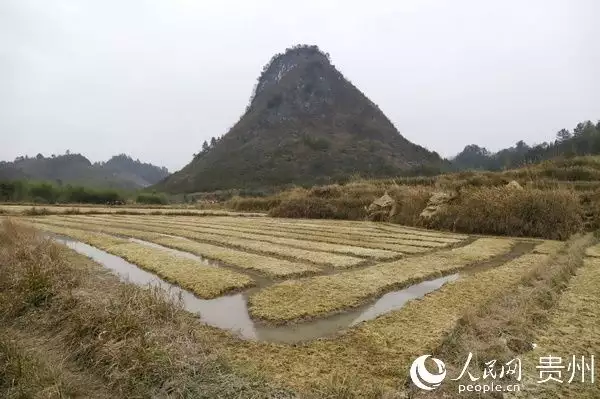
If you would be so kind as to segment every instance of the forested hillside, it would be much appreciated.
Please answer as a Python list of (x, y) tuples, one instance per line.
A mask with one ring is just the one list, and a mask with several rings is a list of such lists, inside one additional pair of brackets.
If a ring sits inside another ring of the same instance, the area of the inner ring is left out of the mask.
[(514, 168), (543, 161), (562, 156), (566, 157), (590, 155), (600, 155), (600, 120), (595, 124), (589, 120), (577, 124), (573, 130), (561, 129), (552, 141), (530, 146), (522, 140), (518, 142), (513, 146), (494, 153), (483, 147), (473, 144), (466, 146), (462, 152), (452, 159), (452, 167), (456, 170), (472, 169), (489, 170), (498, 170)]
[(75, 154), (68, 152), (62, 155), (46, 157), (40, 153), (34, 157), (22, 156), (17, 158), (12, 162), (0, 162), (0, 181), (19, 180), (30, 180), (47, 181), (59, 184), (77, 184), (89, 187), (132, 189), (143, 188), (155, 183), (167, 176), (169, 171), (165, 168), (135, 160), (124, 154), (117, 155), (105, 162), (91, 163), (87, 158), (80, 154)]

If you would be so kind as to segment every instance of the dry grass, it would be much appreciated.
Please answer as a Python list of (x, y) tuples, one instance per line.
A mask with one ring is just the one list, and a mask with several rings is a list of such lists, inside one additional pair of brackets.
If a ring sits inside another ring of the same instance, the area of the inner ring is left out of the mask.
[[(443, 238), (432, 240), (414, 235), (398, 236), (394, 238), (374, 238), (362, 235), (358, 232), (350, 233), (344, 231), (330, 232), (321, 230), (307, 231), (296, 229), (287, 229), (279, 223), (267, 224), (257, 221), (253, 223), (225, 223), (221, 220), (199, 222), (190, 220), (170, 219), (163, 224), (170, 226), (180, 226), (195, 231), (203, 231), (237, 237), (248, 238), (249, 233), (251, 238), (261, 235), (260, 240), (266, 241), (276, 238), (289, 238), (309, 241), (348, 245), (368, 248), (383, 249), (408, 253), (417, 253), (425, 251), (429, 248), (440, 248), (450, 244), (460, 242), (460, 240), (449, 238)], [(140, 224), (148, 224), (157, 223), (156, 219), (131, 217), (128, 221)], [(103, 218), (104, 222), (111, 222), (110, 218)], [(92, 220), (98, 220), (95, 216)]]
[(45, 340), (26, 332), (13, 329), (0, 327), (0, 396), (7, 399), (40, 398), (50, 399), (79, 398), (109, 399), (114, 398), (114, 393), (108, 391), (96, 377), (85, 371), (77, 370), (76, 366), (62, 356)]
[[(392, 180), (369, 181), (365, 180), (341, 186), (315, 187), (309, 190), (295, 188), (261, 200), (262, 205), (273, 199), (273, 206), (269, 212), (269, 216), (291, 218), (364, 220), (367, 215), (366, 206), (387, 191), (396, 202), (397, 214), (390, 218), (390, 222), (420, 227), (431, 227), (467, 233), (496, 234), (514, 236), (528, 236), (563, 240), (583, 228), (584, 209), (580, 201), (585, 197), (576, 192), (559, 184), (549, 186), (528, 184), (521, 190), (514, 190), (504, 186), (515, 178), (510, 175), (485, 173), (477, 174), (466, 172), (454, 175), (439, 176), (419, 187), (422, 182), (417, 178), (417, 186), (401, 185)], [(446, 190), (459, 193), (448, 208), (431, 220), (422, 219), (420, 215), (432, 193)], [(527, 180), (532, 178), (530, 171), (526, 171)]]
[(547, 254), (554, 254), (562, 250), (565, 246), (565, 242), (546, 240), (536, 246), (533, 251), (534, 253)]
[[(210, 228), (188, 227), (183, 231), (180, 227), (158, 222), (152, 223), (142, 223), (133, 225), (138, 229), (150, 229), (158, 232), (186, 237), (194, 240), (215, 242), (242, 248), (272, 253), (276, 255), (286, 255), (322, 264), (326, 258), (329, 265), (347, 267), (351, 259), (345, 258), (342, 264), (337, 264), (327, 259), (327, 255), (315, 251), (329, 252), (346, 255), (362, 256), (377, 259), (388, 259), (396, 257), (401, 253), (388, 250), (368, 248), (349, 244), (345, 245), (302, 240), (289, 238), (274, 237), (257, 234), (240, 233), (229, 231), (216, 231)], [(397, 246), (399, 252), (403, 247)]]
[(93, 233), (71, 228), (67, 228), (50, 225), (39, 224), (35, 227), (58, 234), (64, 235), (83, 242), (103, 250), (109, 253), (123, 258), (132, 263), (188, 290), (202, 298), (213, 298), (229, 292), (252, 286), (255, 282), (248, 276), (215, 266), (210, 266), (197, 261), (179, 256), (167, 251), (149, 247), (126, 240), (100, 233)]
[(504, 187), (493, 187), (464, 190), (456, 201), (452, 203), (449, 207), (435, 216), (431, 222), (432, 227), (470, 233), (475, 233), (538, 237), (564, 240), (581, 229), (583, 220), (583, 211), (576, 193), (565, 190), (558, 190), (546, 191), (535, 189), (525, 189), (521, 190)]
[(440, 238), (452, 238), (464, 240), (464, 239), (468, 238), (468, 235), (453, 233), (444, 232), (413, 227), (401, 226), (391, 224), (387, 223), (379, 223), (377, 229), (381, 232), (389, 232), (395, 234), (409, 234), (421, 236), (426, 237), (429, 239)]
[(260, 212), (268, 212), (272, 208), (279, 204), (279, 199), (271, 197), (245, 197), (235, 196), (225, 202), (225, 206), (230, 209), (237, 211), (247, 212), (249, 211)]
[[(551, 313), (559, 301), (568, 281), (582, 263), (582, 258), (585, 248), (591, 241), (591, 235), (582, 237), (573, 237), (562, 250), (546, 255), (530, 255), (534, 256), (546, 256), (549, 260), (535, 265), (512, 286), (494, 296), (490, 296), (487, 302), (471, 310), (461, 317), (456, 327), (433, 352), (435, 356), (444, 359), (449, 373), (458, 375), (469, 352), (473, 352), (477, 370), (485, 367), (484, 362), (495, 359), (502, 363), (511, 360), (532, 349), (532, 343), (536, 341), (535, 330), (545, 330)], [(464, 381), (455, 382), (449, 381), (435, 394), (450, 397), (464, 397), (464, 394), (458, 394), (457, 383), (468, 383)]]
[(277, 278), (315, 274), (322, 270), (310, 264), (283, 260), (261, 255), (254, 254), (220, 246), (192, 241), (185, 238), (167, 236), (141, 230), (119, 228), (89, 223), (70, 223), (60, 219), (42, 220), (35, 220), (39, 223), (33, 224), (43, 230), (45, 225), (74, 228), (78, 230), (88, 230), (138, 239), (197, 255), (207, 259), (215, 260), (237, 268), (257, 271), (271, 277)]
[[(311, 384), (317, 385), (326, 384), (335, 376), (345, 377), (352, 382), (353, 392), (359, 397), (365, 391), (365, 397), (376, 388), (387, 393), (403, 392), (410, 364), (416, 356), (428, 353), (440, 345), (444, 338), (455, 326), (458, 320), (466, 313), (509, 289), (534, 268), (545, 264), (551, 256), (539, 254), (528, 254), (512, 260), (503, 265), (465, 276), (418, 300), (410, 301), (402, 308), (370, 321), (365, 322), (334, 339), (316, 341), (296, 346), (285, 346), (248, 342), (241, 348), (237, 346), (231, 348), (229, 356), (243, 364), (252, 363), (276, 380), (284, 382), (298, 389), (304, 389)], [(397, 397), (406, 397), (399, 393)], [(257, 358), (256, 353), (262, 353)]]
[[(278, 219), (265, 217), (258, 219), (243, 219), (239, 220), (239, 224), (253, 224), (257, 223), (269, 225), (276, 227), (286, 226), (294, 230), (320, 231), (321, 230), (336, 232), (362, 233), (366, 235), (379, 238), (385, 236), (395, 238), (401, 238), (403, 234), (410, 234), (414, 236), (421, 236), (432, 239), (439, 238), (451, 238), (461, 239), (467, 236), (451, 233), (413, 228), (387, 223), (359, 221), (326, 220)], [(237, 224), (236, 220), (229, 218), (210, 218), (205, 221), (220, 221), (231, 224)]]
[(254, 270), (264, 273), (269, 276), (280, 278), (312, 274), (320, 272), (321, 270), (309, 264), (283, 260), (230, 249), (209, 244), (200, 243), (175, 237), (162, 237), (154, 241), (155, 243), (180, 250), (192, 253), (242, 268)]
[[(536, 398), (600, 398), (600, 387), (597, 382), (593, 384), (589, 383), (590, 373), (586, 373), (586, 383), (581, 383), (580, 371), (572, 384), (567, 383), (571, 372), (563, 371), (563, 383), (553, 383), (537, 384), (539, 373), (535, 368), (539, 363), (539, 357), (551, 355), (561, 357), (566, 367), (574, 355), (578, 357), (585, 356), (589, 363), (591, 355), (598, 356), (597, 349), (600, 345), (600, 327), (598, 323), (600, 304), (600, 259), (594, 258), (589, 258), (584, 261), (584, 265), (572, 279), (568, 287), (553, 310), (548, 323), (536, 331), (535, 343), (539, 346), (523, 357), (524, 371), (523, 389), (519, 397)], [(595, 378), (599, 378), (595, 369)]]
[[(5, 227), (0, 233), (0, 271), (5, 275), (13, 275), (16, 281), (26, 280), (26, 270), (41, 267), (45, 274), (56, 275), (52, 280), (40, 280), (49, 292), (59, 292), (44, 302), (0, 320), (0, 331), (16, 330), (20, 339), (25, 334), (34, 334), (37, 342), (48, 342), (56, 356), (40, 351), (45, 364), (52, 366), (52, 372), (48, 374), (45, 365), (30, 361), (31, 348), (37, 344), (21, 339), (16, 346), (6, 341), (6, 335), (0, 339), (0, 392), (6, 393), (6, 389), (18, 389), (18, 398), (77, 397), (75, 392), (60, 384), (61, 378), (54, 378), (53, 373), (60, 372), (63, 364), (47, 362), (56, 359), (66, 359), (98, 381), (102, 382), (102, 386), (76, 384), (84, 388), (79, 397), (102, 397), (101, 392), (111, 392), (105, 397), (124, 398), (179, 398), (188, 397), (208, 399), (215, 398), (278, 398), (293, 397), (290, 393), (274, 387), (257, 375), (232, 370), (224, 360), (219, 349), (219, 335), (209, 329), (200, 326), (201, 331), (195, 331), (197, 321), (174, 304), (166, 301), (164, 291), (144, 289), (127, 284), (119, 284), (115, 278), (102, 272), (99, 267), (84, 257), (56, 245), (32, 236), (20, 235), (16, 241)], [(8, 298), (21, 296), (20, 285), (6, 284), (6, 280), (0, 280), (2, 291)], [(67, 275), (81, 275), (73, 288), (68, 290), (61, 282), (60, 273)], [(0, 309), (4, 315), (8, 315), (5, 301), (0, 301)], [(47, 250), (58, 253), (57, 257), (44, 254)], [(62, 395), (53, 395), (57, 388), (62, 389)], [(55, 268), (53, 263), (62, 264), (63, 268)], [(73, 385), (77, 380), (69, 378), (68, 383)]]
[(600, 257), (600, 244), (595, 244), (597, 245), (590, 246), (590, 247), (586, 249), (586, 255), (592, 257)]
[[(481, 312), (491, 333), (482, 336), (494, 336), (499, 329), (487, 307), (489, 303), (499, 303), (517, 317), (503, 319), (518, 321), (522, 314), (530, 315), (532, 320), (541, 320), (537, 312), (524, 313), (517, 305), (532, 298), (551, 305), (560, 297), (554, 294), (546, 302), (543, 290), (539, 296), (529, 296), (529, 287), (538, 287), (539, 282), (546, 281), (560, 291), (571, 270), (555, 260), (554, 253), (560, 247), (543, 242), (537, 247), (543, 254), (524, 255), (497, 267), (470, 273), (419, 300), (408, 302), (403, 308), (359, 325), (339, 337), (290, 346), (238, 340), (194, 320), (175, 306), (167, 304), (159, 292), (142, 290), (133, 286), (117, 284), (114, 278), (98, 274), (96, 264), (88, 269), (74, 266), (89, 261), (68, 251), (69, 257), (58, 256), (54, 272), (67, 276), (83, 274), (76, 282), (75, 289), (43, 289), (55, 293), (36, 305), (28, 305), (15, 312), (3, 312), (18, 318), (17, 326), (39, 334), (51, 335), (57, 348), (82, 368), (94, 373), (118, 397), (269, 398), (294, 396), (287, 392), (276, 390), (254, 373), (258, 370), (272, 382), (293, 387), (299, 391), (296, 398), (398, 398), (402, 396), (410, 363), (416, 356), (441, 350), (472, 315)], [(575, 349), (595, 348), (599, 345), (596, 312), (596, 295), (600, 265), (585, 267), (594, 272), (576, 277), (549, 319), (548, 342), (559, 342), (567, 348), (583, 334), (582, 342)], [(441, 266), (461, 262), (477, 263), (508, 251), (512, 244), (512, 240), (484, 238), (468, 246), (419, 257), (414, 260), (436, 255)], [(0, 248), (14, 248), (16, 242), (26, 241), (26, 236), (0, 234)], [(598, 397), (597, 391), (570, 391), (562, 395), (534, 397)], [(3, 284), (8, 280), (0, 277), (0, 294), (6, 291), (6, 298), (18, 297), (19, 290)], [(0, 271), (6, 273), (7, 253), (4, 249), (0, 253)], [(11, 273), (18, 274), (27, 268), (10, 266)], [(583, 249), (570, 246), (568, 252), (583, 254)], [(63, 277), (50, 279), (51, 285), (63, 283)], [(406, 267), (393, 268), (392, 279)], [(510, 303), (501, 299), (513, 295), (516, 299)], [(0, 300), (0, 310), (9, 302)], [(44, 266), (50, 263), (37, 260), (37, 264)], [(449, 365), (456, 359), (444, 359)], [(514, 294), (525, 293), (525, 298)], [(403, 264), (399, 261), (386, 264)]]
[(64, 379), (60, 370), (54, 365), (46, 364), (24, 347), (7, 331), (0, 330), (0, 396), (7, 399), (43, 397), (44, 398), (56, 398), (71, 397), (76, 394)]
[(426, 205), (433, 189), (429, 187), (418, 187), (400, 186), (394, 182), (390, 183), (372, 181), (351, 182), (343, 186), (333, 185), (313, 188), (309, 190), (296, 188), (276, 195), (277, 201), (269, 211), (269, 216), (289, 218), (336, 219), (362, 220), (367, 216), (366, 207), (374, 200), (380, 197), (386, 192), (396, 199), (397, 207), (397, 212), (392, 222), (412, 225), (420, 223), (419, 214)]
[[(468, 236), (454, 233), (437, 231), (378, 222), (326, 220), (299, 220), (285, 219), (261, 218), (258, 222), (275, 226), (285, 226), (302, 231), (327, 231), (337, 233), (359, 233), (371, 237), (377, 238), (384, 237), (399, 238), (408, 235), (413, 239), (422, 238), (426, 240), (434, 241), (438, 239), (464, 239)], [(226, 222), (235, 223), (231, 219), (223, 218)], [(248, 219), (241, 222), (250, 222)]]
[(60, 251), (48, 240), (42, 240), (34, 230), (23, 228), (14, 224), (10, 221), (4, 221), (0, 227), (0, 248), (11, 248), (11, 253), (7, 254), (5, 250), (0, 254), (5, 256), (5, 262), (11, 262), (12, 268), (6, 267), (0, 267), (0, 319), (13, 317), (32, 308), (44, 306), (51, 299), (71, 289), (76, 282), (77, 276), (66, 271), (64, 260), (60, 257)]
[[(275, 323), (280, 323), (302, 318), (309, 318), (359, 306), (367, 301), (388, 291), (406, 286), (413, 283), (451, 273), (471, 264), (487, 260), (493, 257), (509, 252), (515, 241), (507, 239), (499, 239), (483, 238), (463, 247), (418, 257), (380, 264), (359, 270), (345, 272), (329, 276), (318, 276), (299, 280), (287, 281), (273, 285), (249, 297), (250, 311), (253, 317)], [(280, 298), (287, 298), (283, 302)]]
[[(320, 250), (325, 251), (316, 243), (303, 241), (302, 245), (307, 249), (276, 244), (270, 241), (257, 241), (249, 238), (245, 239), (234, 236), (225, 236), (220, 234), (202, 233), (200, 229), (190, 229), (165, 223), (161, 223), (157, 220), (153, 223), (140, 223), (114, 222), (107, 225), (102, 221), (85, 220), (86, 224), (103, 231), (114, 231), (118, 229), (125, 235), (131, 235), (124, 228), (131, 230), (151, 232), (181, 237), (200, 242), (206, 242), (218, 245), (253, 251), (266, 254), (306, 261), (321, 265), (327, 265), (344, 268), (354, 266), (365, 260), (346, 255), (318, 252)], [(400, 256), (400, 253), (393, 253), (389, 251), (350, 247), (345, 253), (354, 251), (362, 253), (366, 251), (372, 255), (381, 254), (387, 258)], [(76, 222), (77, 219), (58, 220), (50, 222), (54, 224), (77, 227), (82, 221)]]
[(165, 215), (169, 216), (173, 215), (204, 216), (236, 216), (259, 217), (266, 216), (262, 213), (234, 212), (223, 210), (200, 209), (169, 207), (126, 207), (116, 206), (112, 207), (96, 206), (66, 205), (62, 206), (54, 205), (35, 206), (19, 205), (5, 205), (0, 205), (0, 210), (7, 214), (14, 215), (28, 215), (32, 216), (37, 215), (62, 214), (102, 214), (147, 215)]
[(166, 280), (174, 283), (202, 298), (208, 299), (217, 297), (229, 292), (235, 291), (254, 285), (253, 279), (245, 275), (214, 266), (208, 266), (198, 261), (178, 256), (168, 252), (133, 243), (129, 243), (108, 248), (107, 252), (111, 253), (156, 274)]
[[(198, 225), (218, 226), (228, 228), (267, 229), (276, 231), (322, 235), (338, 235), (343, 234), (357, 237), (360, 241), (364, 240), (378, 242), (385, 242), (387, 238), (392, 243), (399, 239), (407, 239), (425, 241), (451, 243), (465, 239), (469, 236), (459, 234), (402, 226), (386, 223), (346, 221), (334, 220), (306, 220), (278, 219), (265, 217), (260, 218), (214, 217), (208, 216), (202, 219), (186, 216), (173, 216), (169, 221)], [(95, 219), (109, 221), (113, 220), (124, 221), (150, 221), (157, 220), (150, 215), (102, 215), (91, 217)]]

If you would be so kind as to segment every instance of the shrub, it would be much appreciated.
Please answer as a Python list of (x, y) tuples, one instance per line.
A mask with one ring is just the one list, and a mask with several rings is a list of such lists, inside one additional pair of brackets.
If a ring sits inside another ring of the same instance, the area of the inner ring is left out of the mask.
[(167, 198), (163, 195), (159, 194), (145, 193), (140, 193), (136, 198), (136, 202), (142, 204), (146, 204), (163, 205), (168, 203)]
[(329, 185), (325, 186), (315, 186), (309, 190), (308, 195), (312, 197), (325, 198), (339, 198), (342, 194), (342, 188), (338, 185)]
[(579, 197), (573, 192), (565, 190), (545, 191), (537, 189), (514, 189), (506, 187), (470, 188), (462, 191), (459, 197), (446, 208), (435, 216), (430, 223), (430, 227), (448, 229), (468, 233), (495, 234), (517, 236), (525, 236), (540, 237), (552, 239), (565, 239), (582, 228), (583, 209), (579, 201)]
[(225, 205), (228, 208), (237, 211), (262, 211), (266, 212), (280, 204), (280, 199), (273, 197), (245, 197), (235, 196), (227, 201)]
[(331, 219), (336, 218), (337, 212), (336, 208), (328, 201), (320, 198), (308, 198), (292, 198), (282, 201), (280, 204), (269, 211), (269, 216), (277, 217), (296, 218), (304, 218)]
[(24, 215), (31, 216), (40, 216), (47, 215), (51, 214), (51, 213), (48, 208), (39, 208), (33, 207), (29, 209), (28, 209), (23, 212)]
[(405, 187), (401, 186), (395, 190), (390, 190), (389, 194), (396, 200), (396, 213), (392, 217), (390, 222), (395, 223), (417, 226), (422, 224), (420, 217), (420, 214), (427, 205), (429, 199), (432, 193), (431, 189), (416, 187)]
[(67, 293), (68, 288), (75, 284), (75, 275), (67, 271), (60, 249), (49, 240), (43, 238), (30, 229), (17, 226), (9, 221), (5, 221), (0, 228), (0, 247), (12, 247), (13, 251), (6, 251), (3, 255), (3, 261), (10, 265), (0, 266), (0, 317), (12, 317), (19, 314), (28, 308), (45, 306), (52, 297)]

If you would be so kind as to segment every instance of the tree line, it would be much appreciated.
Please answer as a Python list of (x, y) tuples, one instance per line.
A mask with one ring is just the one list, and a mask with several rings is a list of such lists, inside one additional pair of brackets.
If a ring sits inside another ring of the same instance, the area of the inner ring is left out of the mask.
[(600, 120), (595, 124), (588, 120), (577, 124), (573, 130), (563, 129), (557, 132), (554, 141), (530, 146), (521, 140), (513, 146), (494, 153), (483, 147), (473, 144), (466, 146), (463, 151), (451, 160), (451, 168), (456, 170), (473, 169), (489, 170), (493, 171), (514, 168), (543, 161), (560, 156), (569, 157), (600, 154)]
[(112, 189), (93, 188), (70, 184), (64, 185), (43, 181), (13, 180), (11, 181), (0, 181), (0, 202), (29, 202), (43, 204), (70, 203), (85, 204), (98, 204), (119, 205), (133, 200), (138, 203), (145, 204), (166, 204), (168, 201), (165, 195), (158, 193), (138, 192), (138, 193)]
[(205, 140), (202, 145), (201, 149), (198, 153), (194, 153), (192, 157), (197, 158), (207, 153), (212, 149), (222, 140), (223, 136), (222, 134), (221, 136), (215, 137), (211, 137), (210, 141)]

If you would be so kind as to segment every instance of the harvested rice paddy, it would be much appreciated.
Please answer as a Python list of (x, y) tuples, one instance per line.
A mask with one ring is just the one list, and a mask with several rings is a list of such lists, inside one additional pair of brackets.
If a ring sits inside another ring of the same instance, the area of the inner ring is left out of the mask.
[(134, 264), (184, 288), (203, 298), (213, 298), (229, 292), (252, 286), (254, 282), (249, 276), (226, 269), (208, 265), (202, 262), (175, 255), (167, 251), (148, 247), (114, 236), (86, 231), (49, 225), (35, 224), (36, 227), (80, 241), (103, 250), (111, 254), (121, 257)]
[[(480, 305), (517, 283), (527, 272), (549, 260), (549, 255), (529, 254), (517, 258), (502, 265), (445, 285), (422, 299), (410, 302), (400, 310), (389, 313), (376, 319), (362, 323), (337, 339), (313, 341), (303, 346), (269, 346), (267, 350), (263, 344), (251, 342), (242, 350), (233, 347), (230, 356), (242, 364), (256, 364), (271, 375), (298, 388), (306, 387), (307, 381), (324, 383), (331, 375), (354, 376), (361, 381), (377, 381), (377, 386), (398, 390), (407, 380), (410, 363), (417, 357), (432, 351), (455, 326), (460, 317), (471, 309)], [(260, 352), (262, 356), (252, 359), (255, 352)]]
[[(337, 378), (351, 378), (359, 398), (372, 387), (389, 392), (403, 392), (407, 386), (409, 367), (415, 357), (434, 352), (452, 333), (462, 318), (522, 283), (524, 277), (552, 262), (557, 254), (565, 252), (565, 242), (513, 238), (470, 236), (380, 223), (319, 220), (302, 220), (214, 215), (93, 214), (22, 216), (18, 219), (41, 230), (85, 243), (123, 259), (193, 294), (202, 301), (202, 309), (215, 311), (208, 318), (219, 320), (219, 312), (235, 316), (225, 332), (199, 323), (190, 327), (211, 340), (233, 366), (241, 370), (260, 370), (270, 381), (300, 390), (311, 389), (314, 385), (329, 386)], [(572, 342), (580, 342), (573, 348), (590, 355), (586, 348), (599, 346), (597, 319), (600, 254), (600, 244), (586, 249), (587, 258), (552, 311), (546, 328), (537, 332), (539, 348), (559, 353)], [(292, 345), (270, 342), (269, 336), (282, 329), (292, 335), (296, 331), (318, 330), (320, 325), (331, 321), (327, 335), (310, 334), (311, 338)], [(383, 296), (397, 294), (411, 297), (369, 319), (354, 321), (353, 315), (370, 310)], [(427, 290), (423, 296), (409, 294), (417, 284), (428, 284), (444, 276), (444, 282)], [(548, 391), (539, 390), (528, 397), (567, 397), (561, 388)], [(241, 339), (236, 334), (236, 317), (243, 321), (245, 327), (257, 330)], [(575, 390), (577, 397), (598, 397), (598, 390)]]
[(200, 209), (185, 207), (178, 208), (165, 206), (143, 207), (111, 206), (102, 207), (98, 206), (70, 205), (14, 205), (0, 204), (0, 211), (6, 214), (13, 215), (42, 214), (120, 214), (143, 215), (182, 215), (205, 216), (217, 216), (215, 215), (230, 216), (261, 217), (265, 215), (261, 213), (241, 212), (233, 212), (225, 210)]
[[(412, 235), (410, 239), (402, 237), (370, 236), (361, 232), (355, 233), (342, 231), (330, 232), (317, 230), (291, 229), (282, 228), (258, 221), (251, 223), (240, 223), (230, 224), (224, 221), (205, 221), (192, 218), (183, 219), (174, 217), (168, 221), (168, 225), (187, 228), (195, 231), (210, 232), (239, 237), (271, 242), (279, 238), (288, 238), (338, 244), (344, 244), (362, 247), (414, 253), (426, 251), (430, 248), (438, 248), (461, 242), (461, 239), (451, 238), (431, 238)], [(125, 218), (128, 222), (142, 224), (151, 224), (157, 221), (147, 217), (130, 216)]]
[[(215, 234), (203, 234), (180, 227), (163, 224), (150, 224), (114, 223), (106, 224), (85, 220), (83, 226), (81, 221), (70, 219), (60, 220), (54, 219), (42, 220), (42, 222), (60, 226), (64, 226), (102, 231), (112, 234), (116, 234), (143, 239), (147, 236), (153, 237), (158, 236), (163, 237), (182, 237), (195, 242), (216, 244), (228, 248), (235, 248), (297, 260), (313, 263), (319, 265), (328, 265), (345, 268), (360, 264), (365, 261), (364, 259), (340, 254), (321, 252), (314, 250), (291, 247), (260, 241), (256, 241)], [(396, 257), (402, 255), (398, 253), (392, 254)], [(154, 238), (149, 240), (155, 242)], [(209, 254), (205, 256), (211, 258)]]
[[(509, 252), (515, 241), (508, 239), (490, 239), (482, 238), (464, 247), (442, 251), (428, 255), (379, 264), (355, 271), (350, 271), (328, 276), (318, 276), (300, 280), (286, 281), (264, 289), (250, 297), (251, 314), (259, 319), (277, 323), (303, 318), (309, 318), (359, 306), (369, 299), (391, 290), (400, 288), (416, 282), (430, 279), (455, 272), (476, 262), (482, 262)], [(285, 302), (280, 300), (287, 297)]]
[[(600, 346), (600, 326), (598, 322), (598, 311), (600, 304), (600, 258), (588, 257), (561, 297), (557, 307), (553, 310), (548, 323), (544, 328), (537, 331), (536, 348), (524, 356), (523, 360), (525, 377), (522, 391), (518, 397), (533, 398), (600, 398), (600, 386), (597, 382), (598, 372), (597, 368), (592, 369), (590, 362), (594, 355), (596, 365), (599, 360), (597, 351)], [(565, 369), (561, 375), (553, 374), (562, 382), (554, 381), (539, 383), (539, 373), (536, 368), (539, 364), (539, 358), (553, 356), (560, 359)], [(593, 369), (596, 382), (591, 382)], [(593, 254), (597, 254), (598, 244), (594, 248)], [(572, 363), (573, 355), (578, 363)], [(586, 370), (586, 365), (591, 368)]]
[[(403, 252), (415, 251), (419, 252), (426, 250), (418, 247), (400, 245), (394, 246), (396, 251), (370, 248), (361, 246), (356, 242), (350, 242), (340, 239), (341, 244), (334, 244), (310, 240), (289, 238), (258, 234), (237, 232), (218, 228), (218, 226), (206, 228), (188, 225), (178, 225), (167, 220), (159, 222), (149, 222), (135, 223), (136, 228), (174, 235), (178, 231), (184, 232), (189, 238), (226, 244), (226, 245), (244, 247), (250, 249), (264, 250), (266, 248), (278, 248), (278, 245), (283, 245), (286, 249), (291, 248), (320, 251), (355, 256), (378, 259), (389, 259), (397, 257)], [(262, 226), (256, 226), (257, 231)], [(132, 222), (124, 222), (130, 224)]]

